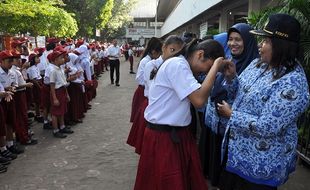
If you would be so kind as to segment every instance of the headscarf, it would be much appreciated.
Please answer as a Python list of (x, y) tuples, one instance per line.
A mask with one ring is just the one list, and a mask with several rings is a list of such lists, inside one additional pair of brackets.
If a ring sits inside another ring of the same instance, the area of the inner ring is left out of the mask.
[(229, 48), (227, 44), (228, 39), (227, 38), (227, 32), (224, 32), (213, 36), (213, 39), (217, 41), (223, 46), (225, 55), (226, 57), (230, 57), (231, 55), (230, 49)]
[(81, 45), (80, 47), (76, 49), (80, 54), (79, 57), (80, 61), (81, 60), (84, 58), (89, 58), (89, 53), (88, 49), (86, 45)]
[(244, 46), (244, 50), (241, 55), (232, 55), (234, 63), (236, 64), (236, 70), (239, 76), (241, 73), (254, 59), (259, 57), (257, 42), (256, 41), (253, 34), (249, 33), (249, 31), (254, 29), (249, 25), (244, 23), (240, 23), (233, 25), (228, 31), (228, 38), (231, 32), (236, 32), (240, 34), (243, 40)]
[[(249, 33), (249, 31), (253, 29), (247, 24), (243, 23), (239, 23), (234, 25), (228, 30), (226, 44), (227, 48), (228, 47), (227, 43), (229, 36), (231, 32), (236, 32), (240, 34), (242, 38), (244, 45), (244, 49), (241, 55), (236, 56), (232, 54), (233, 61), (236, 65), (236, 70), (238, 75), (240, 75), (245, 68), (256, 58), (259, 57), (258, 50), (257, 42), (256, 41), (253, 34)], [(220, 73), (219, 73), (214, 83), (214, 86), (210, 96), (211, 100), (215, 102), (215, 104), (220, 103), (224, 100), (229, 102), (230, 97), (228, 97), (228, 93), (224, 87), (222, 86), (222, 82), (224, 79), (224, 75)], [(224, 40), (220, 38), (219, 40)], [(224, 36), (221, 37), (224, 38)]]

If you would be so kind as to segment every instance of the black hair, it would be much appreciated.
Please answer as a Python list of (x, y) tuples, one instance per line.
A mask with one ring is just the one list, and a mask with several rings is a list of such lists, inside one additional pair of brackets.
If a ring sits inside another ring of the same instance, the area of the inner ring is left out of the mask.
[(54, 43), (50, 43), (46, 45), (46, 50), (48, 51), (53, 50), (56, 46), (56, 44)]
[(207, 59), (212, 59), (214, 60), (218, 58), (219, 57), (224, 57), (225, 55), (224, 50), (221, 44), (215, 40), (211, 39), (206, 40), (202, 41), (198, 39), (194, 39), (187, 45), (186, 50), (185, 57), (188, 58), (196, 51), (199, 50), (203, 50), (204, 52), (204, 58)]
[(35, 57), (32, 58), (34, 59), (29, 60), (30, 66), (30, 67), (36, 64), (35, 61)]
[[(180, 55), (184, 55), (185, 51), (185, 43), (182, 39), (182, 38), (176, 35), (169, 35), (171, 36), (167, 37), (163, 44), (163, 46), (167, 46), (171, 44), (176, 44), (184, 46), (179, 51), (175, 53), (172, 57), (176, 57)], [(154, 67), (150, 74), (150, 80), (154, 79), (154, 78), (156, 75), (160, 67), (160, 65), (158, 68)]]
[(162, 44), (161, 40), (159, 38), (153, 37), (152, 37), (148, 43), (146, 48), (143, 53), (141, 60), (146, 56), (150, 54), (152, 51), (161, 52)]
[[(299, 63), (303, 58), (302, 59), (302, 54), (300, 50), (299, 45), (298, 43), (277, 38), (271, 38), (272, 48), (272, 58), (269, 64), (271, 67), (275, 69), (273, 73), (273, 80), (279, 79), (280, 78), (286, 74), (292, 71)], [(257, 67), (261, 67), (264, 63), (262, 61), (258, 62)], [(266, 67), (267, 71), (268, 67)], [(285, 66), (285, 70), (283, 70), (284, 68)]]

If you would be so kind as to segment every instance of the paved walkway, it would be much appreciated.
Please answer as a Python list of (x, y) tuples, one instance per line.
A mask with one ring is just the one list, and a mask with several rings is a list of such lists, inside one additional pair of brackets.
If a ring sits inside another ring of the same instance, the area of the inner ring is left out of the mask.
[[(104, 73), (100, 79), (97, 96), (92, 102), (92, 108), (87, 114), (83, 123), (72, 127), (75, 133), (64, 139), (57, 139), (53, 138), (50, 131), (42, 130), (41, 125), (35, 125), (33, 128), (39, 140), (39, 144), (34, 146), (29, 146), (24, 154), (20, 155), (9, 167), (8, 172), (0, 175), (0, 190), (90, 190), (132, 190), (133, 188), (138, 160), (138, 156), (134, 152), (132, 148), (126, 144), (127, 135), (131, 126), (129, 122), (132, 96), (136, 86), (134, 79), (135, 75), (129, 74), (129, 63), (121, 61), (121, 74), (120, 87), (110, 85), (109, 72)], [(298, 169), (286, 185), (280, 188), (280, 190), (305, 190), (310, 188), (310, 170), (299, 166)]]

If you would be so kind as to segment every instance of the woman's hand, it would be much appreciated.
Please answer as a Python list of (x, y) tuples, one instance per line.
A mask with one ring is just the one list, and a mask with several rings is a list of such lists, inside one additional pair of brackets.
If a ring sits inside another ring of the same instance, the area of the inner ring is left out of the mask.
[(232, 113), (232, 110), (230, 106), (227, 102), (223, 100), (221, 105), (219, 102), (217, 105), (217, 110), (220, 115), (224, 117), (230, 118)]

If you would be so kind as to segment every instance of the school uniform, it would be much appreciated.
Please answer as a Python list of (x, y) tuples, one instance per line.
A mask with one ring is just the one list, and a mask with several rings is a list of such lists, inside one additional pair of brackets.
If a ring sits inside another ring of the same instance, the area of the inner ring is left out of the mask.
[(35, 64), (27, 69), (27, 73), (28, 77), (31, 81), (36, 81), (36, 83), (34, 83), (33, 90), (32, 89), (33, 95), (33, 100), (36, 105), (40, 106), (42, 101), (41, 100), (42, 82), (41, 72), (37, 66)]
[(37, 67), (39, 71), (41, 76), (44, 76), (46, 68), (48, 67), (49, 63), (48, 58), (47, 60), (47, 55), (53, 51), (47, 51), (45, 50), (42, 55), (42, 56), (39, 57), (40, 61), (41, 62), (37, 64)]
[(129, 49), (128, 52), (128, 56), (130, 57), (128, 57), (130, 64), (130, 71), (133, 72), (133, 60), (134, 62), (133, 57), (133, 53), (132, 49)]
[[(64, 74), (60, 67), (57, 66), (53, 64), (51, 64), (51, 68), (52, 67), (49, 79), (50, 79), (50, 84), (55, 84), (55, 93), (58, 100), (60, 104), (59, 106), (54, 106), (56, 105), (51, 104), (51, 114), (57, 116), (64, 116), (64, 115), (67, 111), (67, 101), (66, 86), (68, 85)], [(51, 103), (53, 102), (53, 98), (51, 95)]]
[[(14, 94), (15, 107), (16, 111), (16, 120), (14, 128), (15, 130), (16, 136), (19, 141), (22, 144), (26, 144), (28, 140), (29, 142), (28, 129), (29, 129), (28, 124), (27, 106), (26, 91), (26, 87), (22, 88), (18, 88)], [(19, 68), (14, 65), (13, 65), (11, 69), (14, 73), (15, 75), (16, 83), (18, 86), (25, 85), (26, 83)]]
[(197, 147), (195, 140), (188, 128), (191, 122), (190, 102), (187, 96), (196, 90), (201, 86), (194, 77), (190, 68), (189, 64), (183, 56), (180, 56), (169, 59), (163, 63), (158, 71), (156, 76), (149, 89), (149, 104), (145, 111), (144, 116), (147, 121), (147, 126), (144, 132), (143, 144), (140, 157), (135, 185), (134, 190), (140, 190), (144, 189), (153, 190), (203, 190), (207, 189), (207, 184), (202, 174)]
[[(1, 104), (2, 101), (5, 101), (4, 98), (0, 98), (0, 136), (4, 136), (6, 135), (6, 131), (5, 122), (6, 124), (4, 112)], [(4, 88), (1, 82), (0, 84), (0, 92), (5, 92)]]
[(135, 91), (132, 102), (132, 106), (131, 113), (130, 122), (133, 122), (134, 119), (138, 109), (140, 105), (143, 101), (145, 99), (144, 92), (144, 68), (147, 62), (151, 61), (151, 57), (148, 55), (147, 55), (140, 61), (136, 76), (136, 80), (138, 84), (138, 86), (136, 90)]
[(50, 99), (50, 74), (53, 68), (53, 64), (48, 64), (47, 68), (46, 68), (43, 80), (42, 90), (41, 97), (41, 106), (46, 109), (49, 109), (51, 104)]
[[(68, 111), (66, 115), (69, 121), (77, 121), (83, 118), (85, 109), (83, 103), (83, 87), (82, 83), (84, 80), (84, 78), (79, 77), (75, 80), (70, 82), (70, 83), (67, 89), (70, 97), (70, 101), (68, 104)], [(79, 64), (76, 63), (77, 57), (75, 54), (69, 53), (70, 58), (70, 62), (66, 64), (70, 71), (68, 74), (69, 76), (77, 73), (83, 71)], [(80, 74), (83, 75), (83, 73)]]
[(135, 147), (135, 152), (138, 154), (142, 153), (141, 152), (143, 141), (144, 132), (146, 125), (146, 121), (144, 117), (144, 112), (148, 104), (148, 89), (150, 88), (146, 88), (153, 80), (150, 80), (150, 75), (151, 71), (155, 68), (157, 68), (163, 63), (163, 59), (161, 57), (157, 59), (149, 61), (145, 66), (144, 79), (145, 89), (144, 87), (144, 95), (145, 99), (141, 102), (139, 107), (136, 112), (135, 115), (131, 129), (126, 143), (134, 147)]
[[(5, 123), (13, 127), (15, 126), (16, 118), (16, 113), (14, 97), (10, 102), (2, 101), (1, 100), (1, 105), (4, 113)], [(11, 69), (6, 72), (0, 67), (0, 82), (4, 88), (12, 86), (17, 86), (16, 82), (16, 78), (15, 74)]]

